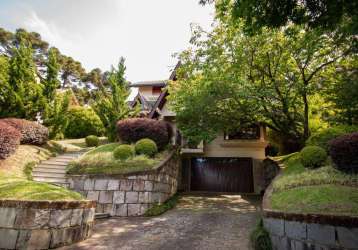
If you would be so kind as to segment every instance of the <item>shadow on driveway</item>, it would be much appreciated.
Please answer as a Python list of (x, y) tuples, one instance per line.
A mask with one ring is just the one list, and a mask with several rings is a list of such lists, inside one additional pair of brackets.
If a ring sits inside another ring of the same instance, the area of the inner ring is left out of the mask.
[(158, 217), (146, 217), (114, 218), (97, 221), (94, 230), (93, 236), (85, 241), (79, 243), (62, 249), (116, 249), (151, 250), (157, 249), (170, 250), (183, 249), (187, 250), (194, 249), (203, 249), (208, 250), (215, 249), (234, 249), (245, 250), (249, 249), (249, 235), (257, 221), (261, 208), (261, 198), (254, 196), (247, 196), (224, 194), (187, 194), (180, 197), (177, 207)]

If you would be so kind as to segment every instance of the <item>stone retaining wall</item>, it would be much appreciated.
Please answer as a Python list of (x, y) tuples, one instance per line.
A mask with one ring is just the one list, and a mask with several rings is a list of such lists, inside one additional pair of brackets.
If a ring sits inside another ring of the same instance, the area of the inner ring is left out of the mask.
[(162, 163), (153, 170), (142, 172), (133, 173), (125, 175), (69, 175), (67, 180), (70, 184), (70, 189), (81, 193), (88, 199), (97, 201), (96, 213), (107, 213), (113, 216), (139, 216), (144, 214), (146, 210), (155, 204), (164, 202), (177, 192), (179, 168), (180, 161), (177, 156), (176, 152), (172, 152)]
[(91, 235), (95, 212), (95, 202), (91, 201), (28, 201), (0, 200), (0, 249), (43, 249), (54, 248), (80, 241), (87, 238)]
[(264, 213), (264, 226), (270, 233), (273, 246), (273, 249), (278, 250), (306, 250), (304, 249), (321, 250), (337, 249), (358, 250), (358, 217), (321, 215), (284, 213), (275, 211), (270, 211), (266, 210)]

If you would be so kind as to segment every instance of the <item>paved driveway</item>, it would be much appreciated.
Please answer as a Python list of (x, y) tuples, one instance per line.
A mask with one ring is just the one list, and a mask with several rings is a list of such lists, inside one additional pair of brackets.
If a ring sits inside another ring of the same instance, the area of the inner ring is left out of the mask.
[(89, 239), (72, 246), (62, 249), (128, 249), (139, 250), (143, 249), (148, 250), (161, 249), (166, 250), (183, 249), (187, 250), (194, 249), (203, 249), (207, 250), (216, 249), (237, 249), (244, 250), (249, 249), (249, 235), (251, 230), (256, 223), (260, 208), (260, 199), (252, 196), (228, 195), (218, 194), (216, 195), (186, 195), (182, 196), (176, 208), (158, 217), (152, 218), (139, 217), (135, 218), (114, 218), (97, 221), (94, 230), (93, 236)]

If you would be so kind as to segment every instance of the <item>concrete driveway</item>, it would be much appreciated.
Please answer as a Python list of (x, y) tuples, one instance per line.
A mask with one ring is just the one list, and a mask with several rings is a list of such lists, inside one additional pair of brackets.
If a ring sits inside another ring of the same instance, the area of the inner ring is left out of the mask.
[(115, 218), (99, 220), (96, 223), (93, 236), (87, 240), (63, 249), (128, 249), (139, 250), (143, 249), (148, 250), (161, 249), (166, 250), (183, 249), (187, 250), (194, 249), (235, 249), (244, 250), (249, 249), (249, 234), (256, 223), (259, 215), (261, 201), (259, 197), (252, 196), (228, 195), (224, 194), (206, 195), (200, 194), (182, 195), (176, 208), (160, 216), (153, 218), (138, 217), (134, 218)]

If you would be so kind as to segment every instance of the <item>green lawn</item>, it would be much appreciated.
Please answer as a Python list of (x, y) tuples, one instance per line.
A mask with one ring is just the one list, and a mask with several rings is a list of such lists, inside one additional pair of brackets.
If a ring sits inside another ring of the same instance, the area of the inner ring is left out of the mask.
[(107, 144), (94, 149), (88, 152), (77, 160), (71, 163), (68, 169), (68, 174), (123, 174), (140, 171), (150, 170), (154, 168), (168, 155), (168, 151), (164, 151), (159, 153), (153, 158), (149, 158), (143, 155), (136, 156), (132, 158), (125, 161), (117, 160), (113, 157), (113, 151), (120, 143), (110, 143), (112, 144)]
[(271, 199), (272, 209), (290, 212), (316, 213), (339, 214), (351, 214), (358, 215), (358, 175), (351, 175), (343, 173), (333, 168), (329, 160), (326, 165), (317, 169), (305, 169), (300, 162), (299, 154), (294, 154), (282, 160), (285, 166), (281, 175), (273, 184), (273, 191)]

